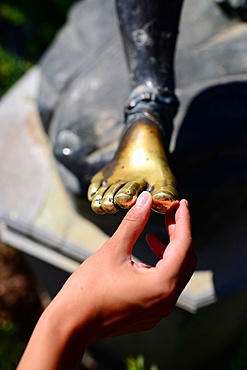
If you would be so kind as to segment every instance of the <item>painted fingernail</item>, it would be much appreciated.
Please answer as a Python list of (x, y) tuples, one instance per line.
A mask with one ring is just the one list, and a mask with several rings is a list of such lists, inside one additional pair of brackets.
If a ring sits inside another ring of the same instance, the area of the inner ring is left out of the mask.
[(145, 191), (141, 193), (137, 199), (136, 204), (137, 205), (142, 205), (146, 204), (149, 198), (149, 193), (146, 191)]

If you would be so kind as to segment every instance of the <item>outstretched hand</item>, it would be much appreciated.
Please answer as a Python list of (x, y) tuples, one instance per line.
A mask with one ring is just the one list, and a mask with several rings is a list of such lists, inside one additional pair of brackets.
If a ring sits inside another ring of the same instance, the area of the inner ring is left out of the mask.
[[(73, 356), (79, 360), (82, 351), (88, 344), (97, 339), (109, 336), (121, 335), (150, 329), (164, 317), (171, 313), (180, 294), (189, 280), (194, 270), (196, 263), (196, 258), (192, 248), (192, 243), (189, 212), (186, 199), (181, 201), (175, 214), (167, 214), (166, 221), (170, 242), (166, 247), (153, 233), (146, 236), (149, 245), (160, 259), (154, 268), (132, 260), (132, 251), (136, 241), (143, 230), (148, 220), (152, 205), (152, 197), (146, 190), (139, 197), (136, 203), (126, 215), (116, 232), (97, 252), (86, 260), (71, 276), (43, 314), (35, 332), (43, 334), (41, 324), (51, 328), (46, 335), (47, 341), (52, 341), (52, 332), (57, 344), (57, 363), (52, 367), (44, 367), (44, 362), (42, 369), (63, 369), (64, 364), (70, 363)], [(35, 333), (32, 346), (32, 339), (29, 347), (35, 347)], [(53, 359), (56, 353), (53, 343), (52, 351)], [(47, 345), (45, 354), (49, 357), (49, 346)], [(29, 350), (30, 356), (34, 356), (34, 351)], [(60, 336), (58, 340), (57, 332)]]
[(166, 248), (161, 241), (151, 234), (147, 238), (148, 244), (161, 259), (154, 268), (141, 263), (135, 263), (132, 259), (132, 251), (136, 241), (143, 230), (148, 220), (152, 204), (152, 196), (147, 192), (143, 192), (139, 197), (136, 204), (127, 214), (113, 236), (102, 247), (97, 253), (84, 262), (68, 283), (71, 288), (72, 284), (74, 289), (81, 289), (92, 292), (91, 302), (92, 306), (90, 310), (95, 312), (97, 306), (97, 331), (93, 330), (97, 337), (102, 337), (110, 335), (117, 335), (135, 332), (152, 328), (161, 319), (171, 313), (178, 298), (194, 271), (196, 260), (191, 244), (192, 244), (189, 213), (186, 200), (181, 201), (175, 215), (171, 213), (166, 216), (168, 233), (171, 241)]

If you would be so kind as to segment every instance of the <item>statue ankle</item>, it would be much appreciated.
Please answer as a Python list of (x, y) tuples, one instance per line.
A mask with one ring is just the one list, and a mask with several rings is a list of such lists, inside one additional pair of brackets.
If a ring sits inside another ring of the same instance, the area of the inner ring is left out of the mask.
[(149, 87), (146, 85), (138, 85), (132, 92), (129, 98), (126, 103), (125, 108), (125, 122), (128, 126), (132, 124), (135, 120), (143, 117), (148, 118), (154, 122), (159, 126), (164, 138), (165, 145), (168, 149), (173, 128), (173, 119), (178, 111), (179, 103), (178, 99), (173, 91), (167, 87)]

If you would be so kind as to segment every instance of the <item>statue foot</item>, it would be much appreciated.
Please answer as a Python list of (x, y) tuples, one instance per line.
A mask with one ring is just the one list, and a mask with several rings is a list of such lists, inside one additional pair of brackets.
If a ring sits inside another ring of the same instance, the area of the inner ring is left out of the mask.
[(161, 126), (151, 113), (143, 112), (136, 115), (133, 120), (129, 123), (120, 143), (119, 147), (112, 161), (93, 177), (88, 192), (88, 199), (92, 202), (91, 206), (94, 212), (101, 214), (108, 213), (112, 214), (118, 211), (119, 208), (128, 209), (133, 206), (140, 192), (146, 190), (151, 192), (153, 199), (153, 210), (160, 213), (166, 213), (177, 207), (178, 203), (178, 196), (176, 188), (176, 181), (169, 167), (164, 147), (164, 143)]

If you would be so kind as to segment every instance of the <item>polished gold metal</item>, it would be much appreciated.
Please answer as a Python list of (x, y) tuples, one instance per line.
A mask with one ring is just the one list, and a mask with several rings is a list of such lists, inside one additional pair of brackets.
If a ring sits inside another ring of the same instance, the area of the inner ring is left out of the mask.
[(136, 120), (126, 131), (122, 139), (118, 149), (112, 162), (106, 166), (92, 178), (91, 184), (88, 191), (88, 199), (92, 202), (91, 206), (94, 212), (101, 214), (106, 213), (115, 213), (120, 208), (129, 208), (134, 205), (140, 192), (146, 189), (150, 191), (153, 197), (153, 210), (160, 213), (166, 213), (170, 211), (178, 205), (178, 196), (176, 188), (176, 181), (169, 167), (165, 150), (161, 131), (158, 125), (151, 119), (144, 117)]

